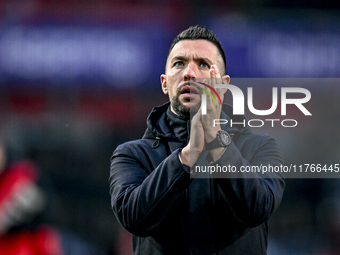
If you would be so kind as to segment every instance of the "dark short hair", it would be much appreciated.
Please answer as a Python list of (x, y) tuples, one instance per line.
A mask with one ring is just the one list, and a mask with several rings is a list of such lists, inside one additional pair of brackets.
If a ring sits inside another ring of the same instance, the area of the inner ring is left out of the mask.
[(214, 32), (203, 26), (195, 25), (197, 26), (192, 26), (182, 32), (176, 36), (176, 37), (172, 43), (168, 51), (167, 58), (168, 58), (172, 50), (177, 43), (182, 40), (199, 40), (201, 39), (206, 40), (212, 43), (217, 47), (219, 52), (222, 57), (224, 64), (225, 69), (227, 65), (225, 53), (221, 45)]

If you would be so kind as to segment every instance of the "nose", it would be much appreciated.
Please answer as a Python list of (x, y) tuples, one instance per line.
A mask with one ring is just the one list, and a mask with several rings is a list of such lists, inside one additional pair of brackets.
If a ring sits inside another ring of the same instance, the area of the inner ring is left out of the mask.
[(195, 66), (193, 63), (189, 63), (184, 73), (184, 81), (188, 81), (193, 80), (191, 81), (196, 81), (197, 75), (196, 77)]

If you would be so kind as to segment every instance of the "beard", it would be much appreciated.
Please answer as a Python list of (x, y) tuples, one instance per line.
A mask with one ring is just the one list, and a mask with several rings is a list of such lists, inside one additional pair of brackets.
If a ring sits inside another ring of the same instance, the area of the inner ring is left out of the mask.
[[(191, 107), (186, 107), (179, 99), (181, 87), (180, 86), (177, 90), (175, 95), (173, 96), (170, 95), (170, 102), (173, 109), (178, 116), (189, 119), (190, 117), (190, 119), (196, 114), (199, 109), (201, 105), (201, 102), (199, 102), (195, 105), (189, 106)], [(190, 98), (186, 98), (187, 102), (190, 102)]]

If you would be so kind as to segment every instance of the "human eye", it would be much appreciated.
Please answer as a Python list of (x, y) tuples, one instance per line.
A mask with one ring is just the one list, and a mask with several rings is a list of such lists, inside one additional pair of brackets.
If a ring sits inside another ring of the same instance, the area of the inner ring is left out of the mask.
[(177, 61), (172, 65), (175, 67), (182, 67), (184, 65), (183, 61)]
[(205, 62), (202, 61), (199, 66), (202, 68), (208, 68), (209, 70), (210, 66), (210, 65)]

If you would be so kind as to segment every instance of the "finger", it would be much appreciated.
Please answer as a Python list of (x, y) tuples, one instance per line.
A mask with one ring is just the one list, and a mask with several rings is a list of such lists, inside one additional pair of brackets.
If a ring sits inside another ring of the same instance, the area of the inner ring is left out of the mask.
[[(210, 86), (209, 84), (209, 79), (203, 79), (201, 83), (200, 81), (201, 87), (200, 85), (201, 89), (202, 95), (202, 98), (204, 94), (204, 96), (207, 104), (209, 107), (210, 98), (209, 94), (210, 92), (209, 87)], [(203, 107), (199, 108), (202, 110), (201, 108)], [(209, 85), (209, 86), (208, 86), (206, 85)]]
[(199, 121), (201, 113), (201, 106), (197, 112), (196, 112), (191, 121), (191, 125), (194, 126), (196, 126), (198, 121)]
[(209, 71), (210, 73), (210, 80), (211, 84), (210, 85), (214, 88), (215, 88), (216, 80), (216, 72), (215, 65), (212, 65)]
[[(225, 78), (226, 76), (221, 77), (220, 71), (216, 65), (212, 65), (212, 69), (214, 74), (214, 80), (213, 78), (214, 83), (214, 87), (216, 87), (216, 84), (220, 84), (227, 83), (227, 79)], [(222, 102), (223, 102), (224, 95), (227, 90), (223, 88), (216, 88), (216, 90), (220, 97)]]
[(215, 107), (217, 106), (217, 102), (221, 102), (220, 98), (215, 88), (216, 78), (216, 72), (214, 68), (214, 65), (212, 65), (209, 71), (210, 78), (209, 80), (205, 79), (203, 81), (203, 85), (205, 85), (205, 87), (206, 91), (209, 96), (207, 100), (208, 105), (211, 105), (211, 107), (215, 106)]
[(222, 95), (220, 89), (215, 89), (216, 88), (216, 84), (221, 84), (222, 80), (221, 79), (220, 73), (218, 68), (217, 65), (212, 65), (210, 71), (212, 87), (213, 87), (217, 93), (219, 97), (219, 99), (220, 103), (223, 99), (222, 100), (221, 96)]
[(211, 77), (208, 81), (208, 79), (203, 79), (202, 82), (197, 82), (203, 86), (199, 88), (199, 89), (203, 91), (202, 94), (207, 95), (209, 96), (205, 96), (207, 104), (208, 107), (210, 108), (214, 106), (217, 106), (217, 102), (221, 102), (221, 100), (216, 90), (211, 85)]
[(222, 82), (220, 71), (217, 65), (212, 65), (210, 70), (212, 73), (212, 82), (215, 84), (213, 85), (217, 84), (221, 84)]

